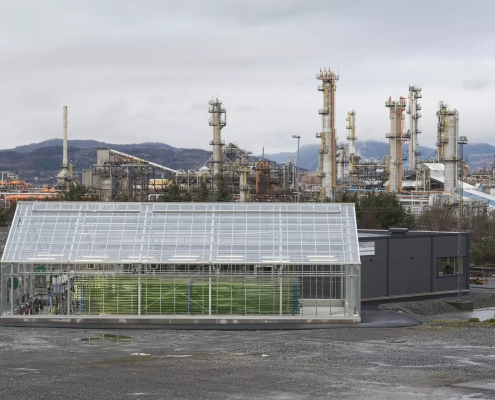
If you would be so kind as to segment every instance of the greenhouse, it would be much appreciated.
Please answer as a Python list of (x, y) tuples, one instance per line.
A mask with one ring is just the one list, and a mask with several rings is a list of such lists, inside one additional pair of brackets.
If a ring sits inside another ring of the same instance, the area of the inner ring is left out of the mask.
[(0, 307), (2, 316), (30, 315), (37, 316), (160, 316), (188, 318), (217, 317), (228, 318), (269, 317), (360, 322), (360, 262), (354, 205), (326, 203), (132, 203), (65, 202), (19, 202), (2, 258)]

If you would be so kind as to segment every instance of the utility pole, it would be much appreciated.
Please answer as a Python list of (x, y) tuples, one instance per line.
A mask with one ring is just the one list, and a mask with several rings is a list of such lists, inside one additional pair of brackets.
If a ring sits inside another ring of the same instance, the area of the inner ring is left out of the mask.
[(299, 178), (300, 180), (300, 175), (299, 171), (300, 165), (299, 154), (300, 144), (300, 140), (301, 136), (299, 135), (294, 135), (291, 137), (297, 139), (298, 146), (297, 151), (297, 163), (296, 167), (297, 171), (297, 203), (301, 202), (300, 201), (300, 188), (299, 190), (300, 185)]
[(461, 301), (463, 281), (462, 283), (462, 273), (464, 269), (463, 245), (463, 238), (462, 231), (463, 233), (464, 213), (463, 190), (464, 167), (463, 152), (463, 148), (466, 143), (467, 145), (467, 138), (464, 136), (459, 136), (458, 141), (458, 158), (460, 162), (460, 171), (458, 171), (459, 176), (458, 181), (458, 195), (459, 199), (458, 222), (458, 246), (457, 269), (457, 281), (458, 297), (458, 301)]

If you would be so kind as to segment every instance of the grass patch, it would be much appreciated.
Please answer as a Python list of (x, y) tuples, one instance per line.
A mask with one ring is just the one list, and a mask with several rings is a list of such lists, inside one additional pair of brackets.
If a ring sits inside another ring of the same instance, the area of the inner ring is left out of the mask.
[(487, 321), (481, 321), (477, 318), (471, 318), (467, 320), (434, 320), (429, 323), (430, 326), (441, 327), (495, 327), (495, 319), (485, 320)]

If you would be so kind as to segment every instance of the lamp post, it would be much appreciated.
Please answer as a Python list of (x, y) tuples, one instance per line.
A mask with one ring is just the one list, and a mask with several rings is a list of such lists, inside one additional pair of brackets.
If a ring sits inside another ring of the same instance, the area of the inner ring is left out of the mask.
[(294, 135), (291, 137), (297, 139), (298, 146), (297, 153), (297, 162), (296, 166), (297, 170), (297, 201), (299, 204), (300, 199), (299, 180), (299, 167), (300, 163), (299, 158), (299, 147), (301, 135)]

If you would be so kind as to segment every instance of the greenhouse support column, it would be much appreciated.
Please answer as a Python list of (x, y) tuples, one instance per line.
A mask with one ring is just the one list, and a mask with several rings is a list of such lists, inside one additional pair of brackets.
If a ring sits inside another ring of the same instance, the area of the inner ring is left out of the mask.
[(283, 297), (283, 291), (281, 270), (279, 273), (279, 295), (280, 311), (280, 315), (282, 315)]
[(352, 315), (354, 311), (354, 307), (355, 303), (354, 300), (354, 293), (353, 289), (354, 283), (354, 278), (351, 274), (350, 278), (350, 282), (349, 287), (350, 287), (349, 310), (349, 316), (351, 316)]
[(10, 312), (12, 316), (13, 314), (13, 310), (14, 310), (13, 306), (14, 298), (14, 269), (13, 264), (11, 264), (11, 268), (10, 287)]
[(67, 280), (68, 278), (67, 285), (67, 315), (70, 315), (70, 307), (71, 301), (70, 288), (71, 290), (70, 281), (70, 270), (68, 271)]
[(209, 264), (209, 316), (211, 316), (212, 297), (212, 280), (211, 276), (212, 270), (211, 264)]
[[(142, 276), (138, 275), (138, 290), (137, 294), (138, 298), (138, 315), (141, 315), (141, 277)], [(142, 271), (139, 271), (139, 275), (140, 273)]]
[(361, 270), (361, 266), (357, 265), (353, 267), (353, 273), (356, 273), (356, 281), (355, 279), (356, 285), (356, 303), (357, 311), (361, 319), (361, 296), (360, 298), (361, 290), (361, 278), (360, 280), (361, 274), (360, 275)]
[(347, 307), (348, 316), (352, 315), (351, 314), (350, 306), (351, 296), (351, 292), (350, 287), (351, 283), (349, 275), (349, 270), (350, 269), (346, 268), (346, 282), (345, 287), (346, 293), (345, 297), (344, 310), (344, 317), (345, 315), (346, 309)]

